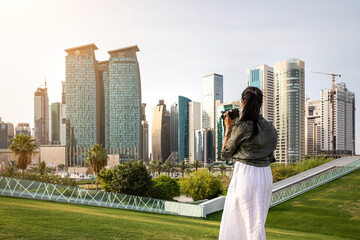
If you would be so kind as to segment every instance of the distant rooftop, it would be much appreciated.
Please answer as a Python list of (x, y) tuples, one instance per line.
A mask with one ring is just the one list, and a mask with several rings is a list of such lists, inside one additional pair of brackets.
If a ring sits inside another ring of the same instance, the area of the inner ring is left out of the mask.
[(65, 49), (66, 53), (67, 51), (68, 53), (79, 49), (90, 48), (94, 50), (98, 50), (97, 46), (93, 43), (89, 44), (83, 45), (80, 46), (71, 48)]
[(223, 75), (215, 73), (211, 73), (213, 74), (209, 74), (202, 77), (205, 78), (210, 76), (214, 76), (223, 77)]
[(137, 45), (132, 45), (134, 46), (124, 47), (126, 48), (121, 48), (113, 50), (108, 51), (109, 54), (112, 54), (113, 53), (126, 51), (132, 49), (133, 49), (137, 52), (138, 51), (140, 51)]

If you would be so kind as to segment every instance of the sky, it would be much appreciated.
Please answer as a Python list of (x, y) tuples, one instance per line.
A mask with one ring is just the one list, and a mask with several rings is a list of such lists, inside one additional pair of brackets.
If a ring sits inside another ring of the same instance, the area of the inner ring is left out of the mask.
[[(345, 82), (349, 90), (355, 93), (357, 99), (360, 95), (360, 69), (357, 61), (360, 54), (360, 1), (305, 0), (301, 1), (276, 0), (272, 1), (172, 1), (168, 0), (160, 1), (112, 1), (108, 0), (96, 1), (64, 0), (58, 1), (0, 0), (0, 116), (4, 122), (29, 122), (33, 127), (34, 117), (34, 91), (43, 84), (46, 77), (50, 102), (61, 102), (61, 81), (65, 80), (65, 49), (95, 42), (99, 50), (95, 51), (97, 60), (107, 60), (109, 56), (107, 51), (132, 45), (139, 45), (138, 57), (142, 87), (142, 101), (147, 104), (147, 119), (151, 125), (152, 112), (159, 99), (164, 99), (168, 107), (181, 95), (201, 103), (201, 77), (210, 73), (218, 73), (224, 75), (224, 101), (239, 100), (241, 92), (245, 88), (246, 70), (262, 64), (274, 66), (275, 62), (296, 58), (305, 61), (305, 84), (307, 97), (313, 100), (320, 98), (320, 90), (331, 87), (331, 77), (309, 72), (314, 71), (342, 74), (341, 78), (336, 78), (337, 82)], [(356, 153), (360, 154), (360, 104), (356, 99)]]

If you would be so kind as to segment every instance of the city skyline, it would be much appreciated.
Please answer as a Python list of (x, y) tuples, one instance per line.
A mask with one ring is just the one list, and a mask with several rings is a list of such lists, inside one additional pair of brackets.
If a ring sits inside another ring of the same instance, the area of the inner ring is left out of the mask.
[[(353, 30), (359, 28), (359, 3), (352, 1), (338, 3), (331, 1), (319, 1), (315, 3), (307, 1), (286, 6), (280, 3), (238, 3), (234, 2), (220, 3), (211, 2), (205, 5), (197, 2), (182, 6), (163, 1), (157, 6), (145, 2), (133, 3), (107, 1), (106, 4), (89, 3), (89, 11), (80, 11), (84, 2), (66, 2), (55, 4), (40, 1), (15, 3), (0, 1), (0, 20), (10, 24), (4, 25), (4, 38), (0, 40), (4, 48), (1, 73), (6, 84), (0, 91), (0, 116), (4, 122), (11, 122), (15, 125), (20, 122), (30, 123), (33, 129), (33, 93), (43, 83), (46, 75), (49, 92), (49, 103), (60, 102), (61, 96), (61, 81), (65, 80), (64, 49), (70, 46), (77, 46), (94, 42), (101, 45), (101, 50), (96, 53), (96, 59), (104, 60), (108, 58), (106, 49), (114, 49), (120, 46), (140, 45), (141, 51), (138, 55), (142, 85), (142, 101), (148, 105), (147, 112), (151, 124), (151, 110), (160, 98), (169, 103), (174, 102), (179, 95), (185, 96), (195, 101), (201, 102), (201, 77), (208, 73), (215, 72), (224, 75), (224, 102), (239, 100), (241, 92), (246, 86), (246, 69), (263, 64), (273, 66), (275, 62), (293, 57), (301, 59), (306, 63), (306, 96), (313, 100), (320, 99), (320, 90), (331, 88), (331, 78), (310, 73), (310, 71), (333, 72), (343, 75), (336, 82), (344, 82), (349, 90), (357, 95), (360, 84), (357, 78), (360, 74), (355, 64), (355, 60), (360, 50), (358, 46), (359, 32)], [(7, 106), (3, 104), (14, 97), (14, 93), (21, 97)], [(297, 16), (297, 21), (283, 22), (283, 18)], [(259, 14), (256, 18), (250, 15), (256, 8)], [(97, 19), (89, 17), (102, 13), (103, 18)], [(20, 54), (23, 65), (15, 64)], [(359, 141), (357, 141), (356, 152), (360, 150)], [(355, 119), (360, 119), (358, 110)], [(92, 23), (99, 28), (91, 28)], [(105, 22), (109, 22), (108, 26), (103, 26)], [(355, 138), (359, 139), (359, 130)], [(117, 27), (118, 32), (111, 31)]]

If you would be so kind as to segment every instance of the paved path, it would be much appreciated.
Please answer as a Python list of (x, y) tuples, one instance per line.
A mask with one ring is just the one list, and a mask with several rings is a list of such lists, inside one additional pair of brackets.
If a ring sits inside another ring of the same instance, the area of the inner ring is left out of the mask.
[(324, 164), (304, 172), (298, 174), (278, 182), (274, 183), (273, 188), (273, 192), (275, 192), (288, 187), (292, 185), (300, 182), (304, 180), (312, 177), (316, 175), (322, 174), (326, 172), (334, 169), (338, 167), (341, 167), (348, 164), (360, 159), (360, 156), (351, 156), (347, 157), (343, 157)]

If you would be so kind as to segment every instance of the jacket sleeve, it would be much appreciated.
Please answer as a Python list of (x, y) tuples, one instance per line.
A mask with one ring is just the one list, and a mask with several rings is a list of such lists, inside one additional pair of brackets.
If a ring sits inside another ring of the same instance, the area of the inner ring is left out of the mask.
[(222, 161), (226, 161), (232, 157), (233, 155), (238, 149), (243, 140), (246, 135), (246, 128), (244, 123), (243, 122), (239, 122), (234, 125), (230, 134), (230, 138), (229, 139), (224, 147), (221, 152), (221, 159)]

